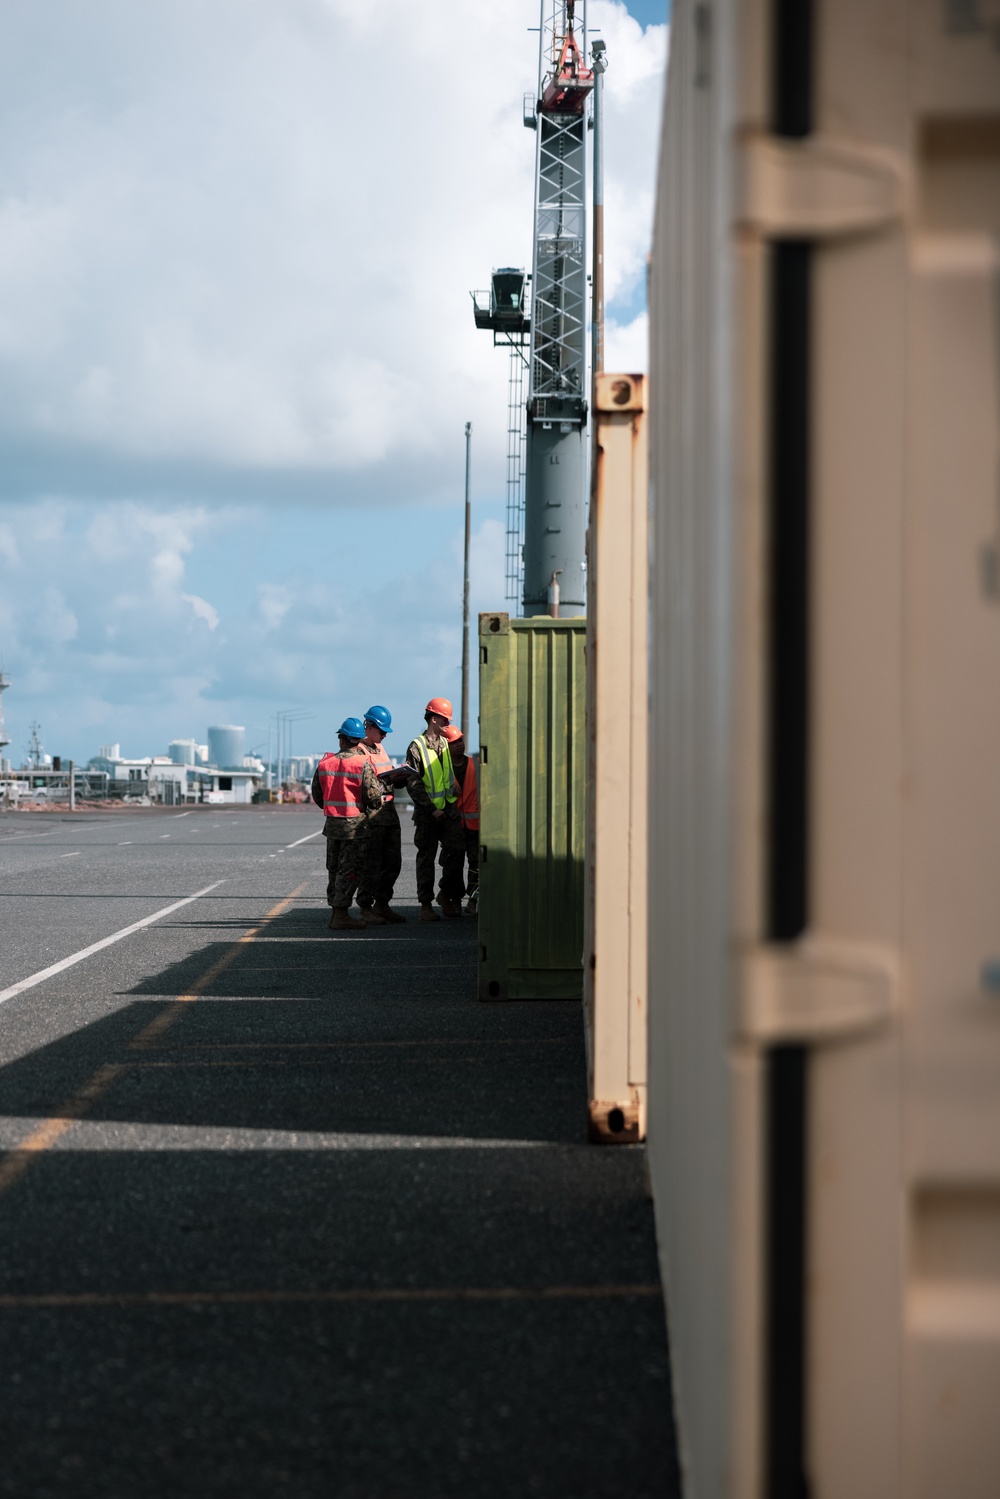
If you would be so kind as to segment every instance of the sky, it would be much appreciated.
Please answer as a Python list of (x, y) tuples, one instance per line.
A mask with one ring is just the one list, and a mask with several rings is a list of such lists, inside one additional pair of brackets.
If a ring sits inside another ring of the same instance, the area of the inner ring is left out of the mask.
[[(0, 66), (0, 665), (12, 684), (2, 698), (9, 759), (22, 763), (36, 721), (46, 750), (83, 762), (113, 741), (128, 755), (162, 754), (173, 737), (205, 738), (208, 724), (245, 723), (248, 749), (265, 750), (276, 711), (299, 709), (295, 753), (328, 749), (341, 718), (384, 702), (398, 727), (387, 747), (402, 754), (430, 696), (460, 697), (464, 423), (473, 422), (471, 616), (503, 603), (506, 358), (473, 323), (469, 296), (499, 264), (531, 265), (533, 137), (521, 124), (521, 96), (535, 87), (537, 0), (474, 7), (468, 1), (208, 0), (52, 0), (9, 11)], [(589, 0), (590, 31), (605, 38), (607, 368), (646, 368), (644, 280), (668, 30), (663, 0)]]

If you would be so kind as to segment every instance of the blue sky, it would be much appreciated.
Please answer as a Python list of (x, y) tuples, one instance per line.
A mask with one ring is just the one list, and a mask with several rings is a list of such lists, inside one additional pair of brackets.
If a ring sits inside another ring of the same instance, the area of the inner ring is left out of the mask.
[[(533, 85), (532, 45), (514, 23), (537, 24), (537, 0), (457, 11), (455, 0), (388, 0), (376, 10), (332, 0), (133, 0), (54, 1), (42, 15), (28, 6), (8, 17), (0, 86), (0, 662), (13, 684), (3, 701), (11, 758), (21, 761), (34, 720), (49, 751), (84, 760), (113, 740), (128, 754), (162, 753), (173, 736), (204, 737), (209, 722), (245, 722), (249, 745), (262, 744), (278, 707), (316, 711), (295, 733), (297, 750), (324, 749), (344, 714), (387, 702), (399, 724), (394, 750), (418, 727), (426, 698), (459, 693), (464, 421), (473, 420), (473, 612), (503, 606), (503, 502), (506, 360), (472, 324), (468, 295), (498, 263), (530, 263), (532, 139), (520, 124), (520, 94)], [(643, 284), (666, 40), (663, 4), (590, 0), (590, 21), (607, 39), (608, 361), (637, 366), (644, 358)], [(417, 86), (372, 106), (367, 78), (388, 34)], [(468, 55), (492, 59), (489, 69), (469, 69)]]
[(628, 7), (629, 13), (644, 27), (664, 24), (669, 21), (670, 7), (670, 0), (629, 0)]

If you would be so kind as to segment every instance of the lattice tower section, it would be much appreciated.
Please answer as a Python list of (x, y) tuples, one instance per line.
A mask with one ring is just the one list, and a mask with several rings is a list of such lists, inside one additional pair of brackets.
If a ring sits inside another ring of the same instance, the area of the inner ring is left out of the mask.
[[(540, 23), (532, 320), (529, 401), (535, 403), (558, 397), (560, 413), (582, 421), (586, 383), (586, 145), (587, 113), (580, 94), (570, 89), (561, 105), (555, 97), (558, 77), (573, 61), (573, 52), (567, 53), (567, 38), (574, 39), (579, 53), (586, 57), (586, 0), (542, 0)], [(532, 406), (533, 414), (544, 415), (544, 410)]]

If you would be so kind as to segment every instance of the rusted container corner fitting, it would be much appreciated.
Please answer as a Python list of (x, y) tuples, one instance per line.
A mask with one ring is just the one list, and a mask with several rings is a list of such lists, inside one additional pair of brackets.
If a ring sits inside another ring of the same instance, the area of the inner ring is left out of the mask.
[(504, 612), (479, 616), (481, 833), (479, 926), (480, 960), (479, 998), (483, 1000), (581, 999), (583, 976), (583, 889), (585, 846), (585, 618), (512, 619)]
[(636, 1143), (646, 1136), (648, 710), (647, 706), (648, 482), (645, 382), (641, 375), (600, 373), (595, 387), (596, 442), (588, 536), (587, 696), (586, 718), (587, 774), (584, 957), (584, 1009), (588, 1072), (589, 1136), (594, 1143)]

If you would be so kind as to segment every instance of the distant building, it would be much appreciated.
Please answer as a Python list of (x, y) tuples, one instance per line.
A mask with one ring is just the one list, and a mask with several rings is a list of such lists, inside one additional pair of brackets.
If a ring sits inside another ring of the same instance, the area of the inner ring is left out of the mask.
[(151, 757), (126, 759), (118, 753), (112, 755), (106, 754), (105, 750), (119, 750), (119, 745), (103, 746), (100, 753), (88, 762), (88, 769), (95, 772), (105, 772), (108, 776), (108, 790), (110, 795), (132, 798), (146, 798), (149, 793), (149, 775), (153, 762)]
[(302, 782), (310, 782), (321, 757), (320, 755), (301, 755), (291, 757), (287, 763), (287, 777)]
[(223, 725), (208, 727), (208, 740), (209, 763), (223, 769), (242, 768), (245, 754), (245, 730), (244, 726)]
[(98, 758), (110, 761), (116, 761), (121, 759), (120, 743), (114, 743), (99, 747)]
[(180, 765), (192, 765), (196, 764), (197, 743), (192, 737), (185, 739), (176, 739), (170, 742), (168, 749), (169, 758), (174, 763)]

